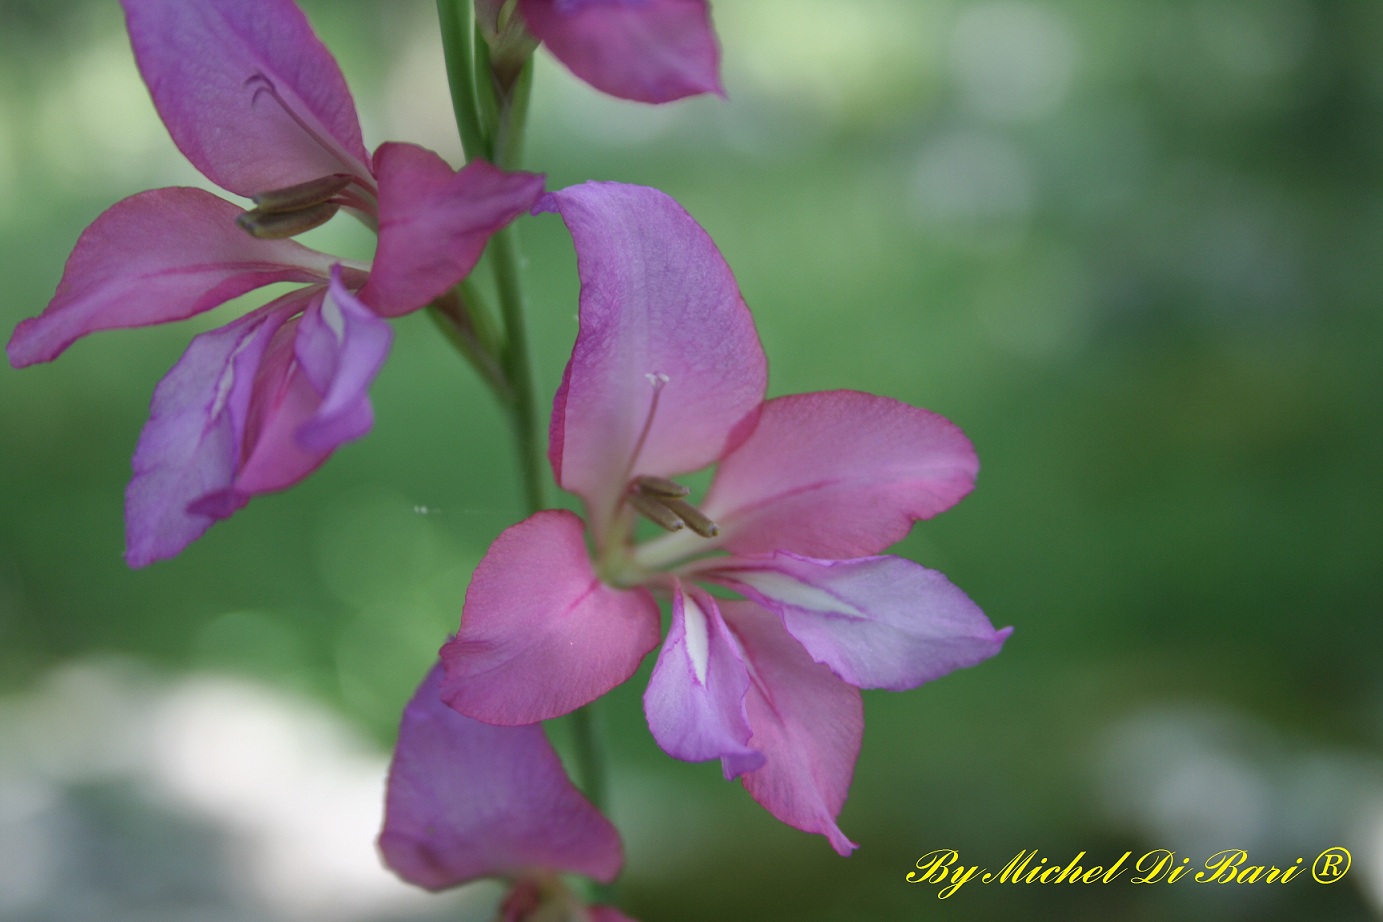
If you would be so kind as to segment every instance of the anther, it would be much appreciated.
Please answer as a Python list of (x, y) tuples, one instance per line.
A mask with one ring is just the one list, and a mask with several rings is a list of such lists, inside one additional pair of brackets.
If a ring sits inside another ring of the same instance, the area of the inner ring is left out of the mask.
[(681, 499), (670, 497), (659, 497), (659, 501), (694, 532), (704, 538), (716, 537), (719, 533), (718, 525), (693, 506)]
[(631, 506), (638, 512), (668, 531), (677, 531), (686, 526), (701, 537), (710, 538), (719, 535), (718, 525), (698, 509), (684, 499), (691, 491), (682, 485), (662, 477), (643, 475), (635, 479), (630, 486), (628, 497)]
[(628, 497), (630, 504), (641, 514), (669, 532), (681, 530), (687, 524), (663, 503), (664, 498), (651, 496), (636, 492), (632, 492)]
[(351, 183), (352, 177), (348, 174), (333, 174), (284, 188), (262, 192), (253, 196), (256, 211), (262, 214), (278, 214), (297, 211), (328, 202)]
[(337, 212), (340, 206), (331, 202), (323, 202), (299, 210), (283, 212), (265, 212), (257, 208), (243, 213), (236, 218), (236, 225), (258, 239), (282, 239), (292, 237), (324, 224)]
[(635, 482), (635, 489), (641, 493), (651, 495), (680, 498), (689, 495), (690, 491), (687, 487), (665, 478), (648, 475), (644, 475), (637, 478)]

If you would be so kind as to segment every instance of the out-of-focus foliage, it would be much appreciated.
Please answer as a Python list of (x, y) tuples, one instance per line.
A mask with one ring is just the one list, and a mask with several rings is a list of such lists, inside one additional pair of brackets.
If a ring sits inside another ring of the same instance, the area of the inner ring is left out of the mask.
[[(712, 766), (672, 763), (643, 728), (637, 678), (601, 707), (614, 747), (614, 812), (630, 851), (623, 902), (645, 922), (703, 919), (903, 920), (944, 910), (968, 918), (1368, 919), (1383, 903), (1383, 618), (1383, 380), (1383, 4), (1296, 0), (759, 0), (716, 4), (730, 101), (696, 100), (656, 109), (603, 99), (541, 60), (528, 162), (556, 187), (592, 178), (651, 183), (676, 196), (710, 231), (735, 269), (770, 354), (772, 394), (850, 386), (943, 411), (973, 437), (984, 468), (975, 495), (906, 539), (899, 551), (946, 572), (1015, 636), (998, 659), (907, 694), (866, 694), (867, 738), (841, 826), (863, 846), (850, 860), (770, 819)], [(101, 334), (47, 367), (0, 372), (0, 693), (21, 702), (70, 661), (118, 652), (173, 677), (212, 669), (259, 680), (322, 701), (385, 747), (407, 696), (456, 620), (470, 569), (521, 503), (506, 429), (477, 381), (421, 316), (400, 321), (393, 356), (374, 390), (377, 428), (292, 492), (258, 500), (172, 561), (133, 573), (120, 562), (122, 489), (151, 390), (191, 337), (244, 304), (177, 328)], [(0, 321), (6, 330), (44, 306), (79, 230), (111, 202), (150, 186), (200, 183), (163, 134), (132, 63), (114, 1), (6, 2), (0, 8)], [(457, 157), (430, 2), (303, 0), (362, 104), (367, 140), (414, 139)], [(1352, 848), (1356, 865), (1338, 886), (1055, 886), (969, 885), (945, 903), (903, 877), (923, 852), (948, 847), (995, 871), (1023, 848), (1063, 863), (1083, 849), (1096, 864), (1161, 846), (1198, 861), (1223, 848), (1247, 847), (1256, 863), (1286, 865), (1336, 844)], [(538, 369), (550, 394), (575, 334), (575, 263), (560, 223), (550, 216), (524, 220)], [(115, 841), (162, 841), (162, 827), (119, 806)], [(369, 244), (341, 218), (316, 233), (333, 252)], [(41, 895), (18, 918), (46, 921)]]

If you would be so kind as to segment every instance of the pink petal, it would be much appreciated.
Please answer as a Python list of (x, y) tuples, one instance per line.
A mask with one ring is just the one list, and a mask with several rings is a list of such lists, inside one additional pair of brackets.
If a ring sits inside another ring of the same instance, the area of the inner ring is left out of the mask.
[(618, 97), (649, 103), (661, 103), (705, 92), (724, 95), (719, 78), (719, 51), (706, 0), (519, 0), (519, 7), (530, 30), (574, 74), (597, 89)]
[(848, 856), (856, 846), (841, 831), (835, 821), (846, 799), (863, 734), (863, 709), (859, 691), (836, 677), (826, 666), (814, 662), (772, 614), (749, 602), (724, 602), (722, 612), (746, 654), (753, 680), (746, 700), (753, 735), (749, 743), (766, 756), (765, 766), (741, 776), (741, 782), (754, 799), (780, 820), (803, 831), (825, 835), (839, 854)]
[(670, 477), (708, 465), (744, 437), (759, 407), (766, 384), (766, 362), (751, 317), (728, 266), (705, 231), (671, 197), (647, 187), (592, 182), (545, 196), (537, 208), (559, 211), (574, 236), (581, 282), (579, 335), (554, 403), (549, 453), (559, 485), (585, 499), (598, 545), (631, 477), (642, 474)]
[(354, 174), (368, 187), (372, 181), (354, 104), (339, 68), (292, 0), (122, 0), (137, 62), (158, 111), (178, 147), (201, 172), (222, 188), (245, 197), (338, 173)]
[(997, 655), (1012, 628), (996, 632), (979, 607), (940, 573), (899, 557), (870, 557), (839, 561), (819, 560), (781, 552), (764, 558), (731, 558), (702, 575), (733, 587), (782, 617), (787, 630), (817, 662), (826, 664), (843, 680), (860, 688), (908, 689)]
[(702, 508), (721, 527), (721, 544), (741, 555), (781, 550), (827, 559), (873, 555), (905, 536), (915, 520), (929, 518), (953, 506), (971, 490), (979, 466), (973, 448), (959, 428), (938, 414), (883, 397), (843, 390), (786, 396), (766, 402), (755, 432), (722, 462)]
[(644, 695), (645, 710), (651, 732), (664, 751), (675, 758), (693, 762), (721, 757), (726, 780), (763, 765), (763, 756), (746, 745), (751, 736), (744, 701), (750, 680), (738, 644), (727, 628), (712, 597), (698, 589), (684, 592), (680, 582), (675, 588), (671, 626)]
[(590, 912), (591, 922), (637, 922), (633, 918), (625, 915), (615, 908), (601, 905), (590, 907), (589, 914)]
[[(233, 494), (233, 485), (237, 476), (258, 366), (274, 337), (312, 291), (291, 294), (224, 327), (197, 336), (154, 393), (149, 419), (142, 431), (133, 461), (134, 474), (126, 493), (126, 561), (137, 568), (177, 554), (219, 518), (227, 517), (249, 498)], [(198, 503), (210, 494), (225, 497), (217, 507), (198, 510)]]
[(370, 429), (374, 418), (366, 391), (387, 357), (392, 337), (391, 327), (367, 308), (342, 284), (340, 268), (335, 267), (326, 297), (317, 309), (306, 313), (299, 325), (294, 351), (304, 373), (322, 400), (313, 415), (297, 431), (297, 440), (310, 451), (329, 451), (346, 441), (360, 437)]
[(441, 702), (442, 669), (434, 666), (405, 709), (387, 786), (385, 820), (378, 844), (386, 864), (408, 882), (435, 891), (484, 877), (512, 877), (529, 870), (574, 872), (608, 883), (618, 874), (624, 857), (617, 830), (572, 785), (540, 726), (495, 727), (458, 714)]
[(457, 173), (433, 152), (410, 144), (385, 143), (376, 153), (376, 167), (379, 184), (379, 241), (369, 281), (361, 293), (362, 299), (386, 316), (395, 316), (418, 309), (461, 281), (474, 267), (492, 234), (531, 208), (543, 191), (542, 175), (504, 172), (483, 161), (474, 160)]
[(40, 316), (20, 322), (6, 350), (15, 368), (53, 359), (78, 338), (96, 331), (143, 326), (183, 319), (210, 309), (249, 290), (275, 282), (310, 282), (324, 280), (330, 264), (325, 256), (289, 240), (260, 240), (250, 236), (234, 224), (242, 210), (210, 193), (192, 188), (165, 188), (143, 192), (117, 203), (97, 218), (79, 237), (53, 299)]
[(581, 519), (567, 511), (550, 510), (537, 513), (500, 534), (476, 569), (467, 593), (458, 636), (441, 649), (446, 674), (442, 693), (449, 704), (465, 715), (496, 724), (524, 724), (557, 717), (588, 703), (629, 678), (659, 639), (660, 623), (657, 606), (645, 589), (619, 590), (603, 584), (594, 571), (585, 544)]

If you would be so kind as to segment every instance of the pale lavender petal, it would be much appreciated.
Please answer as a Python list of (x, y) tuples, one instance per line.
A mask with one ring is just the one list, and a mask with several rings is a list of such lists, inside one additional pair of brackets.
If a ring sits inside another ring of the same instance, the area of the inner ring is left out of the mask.
[(762, 558), (728, 558), (701, 576), (727, 584), (780, 615), (787, 629), (817, 662), (826, 664), (843, 680), (861, 688), (908, 689), (996, 655), (1013, 628), (996, 631), (979, 607), (940, 573), (903, 558), (884, 556), (837, 561), (819, 560), (781, 552)]
[(537, 208), (560, 211), (575, 241), (581, 283), (579, 336), (554, 403), (549, 453), (558, 483), (585, 499), (598, 545), (631, 477), (641, 474), (669, 477), (704, 467), (744, 438), (756, 414), (766, 386), (766, 362), (754, 325), (730, 270), (709, 236), (676, 202), (663, 193), (647, 187), (592, 182), (545, 196)]
[(293, 0), (122, 0), (136, 60), (158, 111), (178, 147), (197, 168), (222, 188), (245, 197), (338, 173), (355, 174), (367, 188), (372, 182), (354, 103), (338, 66)]
[[(250, 496), (281, 490), (295, 484), (317, 469), (329, 456), (334, 446), (310, 447), (297, 437), (304, 427), (315, 418), (322, 403), (322, 396), (310, 381), (296, 355), (295, 345), (300, 339), (301, 316), (285, 324), (271, 342), (260, 363), (249, 408), (242, 462), (233, 490), (237, 496)], [(313, 301), (306, 307), (303, 318), (320, 311), (324, 292), (319, 288)], [(206, 497), (201, 508), (210, 508), (217, 498)]]
[(542, 175), (504, 171), (475, 159), (458, 172), (451, 169), (438, 155), (418, 146), (388, 142), (377, 150), (375, 163), (379, 184), (379, 240), (369, 281), (361, 292), (361, 299), (385, 316), (396, 316), (422, 307), (461, 281), (474, 267), (492, 234), (531, 208), (543, 191)]
[(628, 679), (659, 639), (660, 623), (657, 605), (645, 589), (619, 590), (606, 585), (596, 576), (585, 544), (581, 519), (568, 511), (544, 510), (509, 528), (498, 537), (472, 575), (457, 636), (441, 649), (446, 672), (443, 694), (450, 705), (463, 714), (495, 724), (525, 724), (560, 716), (588, 703)]
[(856, 846), (840, 830), (836, 821), (846, 799), (863, 734), (863, 709), (859, 691), (836, 677), (826, 666), (814, 662), (784, 628), (776, 616), (748, 601), (723, 603), (722, 612), (745, 652), (753, 679), (746, 701), (753, 734), (749, 743), (766, 756), (765, 766), (741, 776), (741, 782), (754, 799), (780, 820), (803, 831), (825, 835), (839, 855), (849, 855)]
[(781, 550), (827, 559), (873, 555), (905, 536), (915, 520), (929, 518), (951, 507), (971, 490), (979, 466), (974, 450), (960, 429), (940, 415), (884, 397), (844, 390), (786, 396), (766, 402), (754, 433), (721, 463), (702, 508), (721, 528), (720, 544), (741, 555)]
[(297, 438), (304, 447), (313, 451), (329, 451), (344, 442), (364, 435), (372, 425), (373, 417), (367, 391), (389, 352), (392, 334), (389, 324), (374, 314), (342, 284), (340, 270), (338, 266), (333, 270), (328, 292), (316, 310), (307, 312), (299, 324), (295, 347), (295, 354), (305, 375), (322, 398), (313, 416), (298, 429)]
[(723, 94), (719, 76), (719, 51), (706, 0), (519, 0), (519, 8), (530, 30), (574, 74), (597, 89), (618, 97), (649, 103), (660, 103), (702, 93)]
[(386, 864), (407, 882), (435, 891), (485, 877), (510, 877), (532, 870), (574, 872), (608, 883), (618, 874), (624, 858), (617, 830), (573, 786), (539, 725), (499, 727), (477, 722), (455, 712), (441, 701), (441, 666), (432, 668), (404, 712), (387, 786), (385, 820), (378, 844)]
[[(126, 491), (126, 561), (134, 568), (176, 555), (219, 518), (226, 518), (249, 499), (234, 492), (259, 364), (274, 337), (310, 292), (295, 292), (224, 327), (196, 336), (178, 363), (155, 389), (148, 421), (142, 430), (133, 461), (134, 475)], [(217, 505), (199, 505), (210, 495), (223, 497)]]
[(644, 707), (652, 735), (664, 751), (675, 758), (696, 762), (720, 757), (727, 781), (764, 763), (763, 756), (748, 746), (750, 731), (744, 701), (750, 680), (737, 642), (727, 628), (712, 597), (699, 590), (684, 591), (679, 582), (674, 591), (671, 625), (644, 695)]
[(97, 218), (79, 237), (53, 299), (40, 316), (20, 322), (6, 350), (15, 368), (53, 359), (78, 338), (97, 331), (150, 325), (183, 319), (208, 310), (250, 290), (276, 282), (310, 282), (324, 280), (330, 264), (327, 257), (290, 240), (258, 240), (234, 224), (242, 210), (207, 191), (189, 188), (163, 188), (140, 193), (117, 203)]

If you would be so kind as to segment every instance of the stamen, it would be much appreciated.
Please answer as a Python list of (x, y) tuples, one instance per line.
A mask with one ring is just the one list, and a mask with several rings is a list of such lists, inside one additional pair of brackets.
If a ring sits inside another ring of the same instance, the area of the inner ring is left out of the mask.
[(681, 499), (670, 497), (659, 497), (659, 501), (697, 534), (704, 538), (713, 538), (719, 534), (719, 526), (698, 509)]
[(283, 239), (298, 235), (326, 223), (337, 211), (340, 206), (331, 202), (324, 202), (304, 209), (280, 213), (266, 213), (257, 208), (243, 213), (236, 218), (237, 225), (253, 236), (260, 239)]
[(633, 481), (628, 492), (629, 504), (638, 512), (669, 531), (676, 531), (688, 526), (693, 532), (705, 538), (714, 538), (720, 533), (718, 525), (698, 509), (683, 499), (690, 491), (684, 486), (668, 479), (644, 474)]
[(628, 497), (630, 504), (641, 514), (666, 530), (672, 532), (679, 531), (687, 524), (662, 502), (662, 498), (649, 496), (634, 491)]
[(252, 199), (258, 212), (262, 214), (276, 214), (297, 211), (329, 201), (351, 183), (352, 177), (347, 174), (332, 174), (320, 178), (281, 189), (271, 190), (257, 194)]
[(635, 488), (638, 492), (649, 495), (672, 497), (684, 497), (690, 494), (689, 488), (665, 478), (648, 475), (644, 475), (637, 478), (635, 482)]

